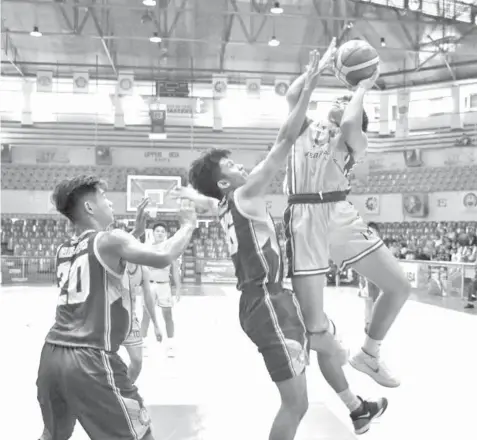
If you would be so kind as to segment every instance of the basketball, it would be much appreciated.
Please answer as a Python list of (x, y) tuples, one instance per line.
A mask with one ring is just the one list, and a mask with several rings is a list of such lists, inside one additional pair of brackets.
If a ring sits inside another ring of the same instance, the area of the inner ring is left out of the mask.
[(344, 83), (348, 87), (353, 87), (363, 80), (371, 77), (375, 72), (378, 67), (380, 61), (379, 56), (375, 48), (371, 46), (368, 42), (361, 40), (350, 40), (338, 48), (335, 58), (335, 73), (338, 79)]

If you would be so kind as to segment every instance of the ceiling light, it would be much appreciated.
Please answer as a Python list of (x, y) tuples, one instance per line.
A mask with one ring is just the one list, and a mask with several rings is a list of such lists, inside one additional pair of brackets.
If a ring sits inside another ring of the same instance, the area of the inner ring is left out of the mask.
[(271, 13), (276, 14), (282, 14), (283, 12), (283, 8), (281, 7), (279, 1), (275, 2), (273, 6), (270, 10)]
[(420, 9), (421, 7), (420, 0), (408, 0), (408, 8), (412, 11), (416, 11)]
[(159, 36), (157, 32), (154, 32), (153, 36), (150, 37), (149, 40), (152, 43), (160, 43), (162, 42), (162, 38)]
[(33, 30), (30, 33), (31, 36), (36, 37), (41, 37), (42, 35), (42, 34), (39, 30), (38, 26), (34, 26)]
[(276, 47), (280, 45), (280, 42), (274, 35), (270, 40), (268, 44), (268, 45), (272, 47)]
[(156, 6), (156, 1), (154, 0), (143, 0), (143, 5), (152, 7), (155, 6)]
[(385, 47), (386, 46), (386, 42), (384, 37), (381, 37), (380, 42), (382, 47)]

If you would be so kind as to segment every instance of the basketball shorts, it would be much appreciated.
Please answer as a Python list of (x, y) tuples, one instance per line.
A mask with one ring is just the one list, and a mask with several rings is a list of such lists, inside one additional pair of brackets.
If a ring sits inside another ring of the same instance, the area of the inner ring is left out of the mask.
[(123, 343), (123, 346), (130, 347), (138, 346), (142, 346), (143, 342), (143, 337), (142, 339), (141, 333), (140, 324), (138, 319), (137, 316), (134, 316), (132, 321), (132, 325), (131, 330), (127, 337)]
[(126, 366), (118, 354), (90, 348), (74, 348), (58, 346), (46, 342), (42, 350), (37, 382), (38, 400), (41, 408), (44, 424), (54, 440), (66, 440), (71, 437), (77, 419), (92, 440), (141, 440), (151, 429), (150, 418), (136, 387), (132, 384), (128, 376)]
[(382, 240), (371, 230), (367, 226), (356, 209), (350, 202), (346, 200), (332, 203), (310, 204), (292, 204), (287, 207), (284, 216), (288, 265), (288, 276), (324, 274), (330, 270), (329, 262), (330, 258), (336, 264), (340, 271), (368, 255), (383, 245)]
[(150, 285), (152, 294), (156, 297), (156, 304), (160, 307), (165, 308), (169, 308), (173, 306), (172, 294), (171, 287), (169, 281), (165, 282), (155, 282), (151, 281)]
[(274, 382), (281, 382), (302, 374), (308, 364), (308, 342), (307, 333), (299, 305), (294, 293), (290, 290), (284, 289), (280, 285), (267, 291), (257, 288), (250, 291), (245, 290), (241, 295), (239, 309), (239, 320), (244, 331), (250, 339), (257, 347), (263, 358), (267, 369)]

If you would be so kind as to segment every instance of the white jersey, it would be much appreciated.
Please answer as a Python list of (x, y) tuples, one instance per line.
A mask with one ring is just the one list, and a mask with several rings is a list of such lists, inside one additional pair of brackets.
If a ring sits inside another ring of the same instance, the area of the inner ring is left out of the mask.
[(135, 264), (127, 263), (127, 272), (129, 279), (129, 283), (131, 294), (133, 308), (133, 312), (135, 310), (137, 291), (143, 284), (143, 271), (142, 266)]
[(284, 187), (284, 191), (287, 195), (298, 194), (315, 194), (320, 192), (347, 191), (350, 187), (348, 175), (355, 164), (354, 158), (350, 151), (346, 152), (337, 151), (337, 145), (339, 129), (330, 128), (328, 124), (319, 123), (307, 118), (301, 132), (288, 156)]
[[(159, 268), (149, 268), (150, 272), (150, 280), (154, 282), (164, 283), (165, 282), (169, 282), (170, 280), (171, 267), (170, 265), (163, 268), (157, 269)], [(164, 248), (164, 243), (159, 243), (157, 244), (152, 244), (152, 245), (156, 250), (160, 250)]]

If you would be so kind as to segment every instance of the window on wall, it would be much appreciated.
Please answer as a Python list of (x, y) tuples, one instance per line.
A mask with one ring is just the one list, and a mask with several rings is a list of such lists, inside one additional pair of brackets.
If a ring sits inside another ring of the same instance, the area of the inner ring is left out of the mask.
[(471, 109), (473, 109), (477, 110), (477, 93), (473, 93), (475, 94), (470, 94), (468, 98), (468, 103), (469, 103), (468, 107)]

